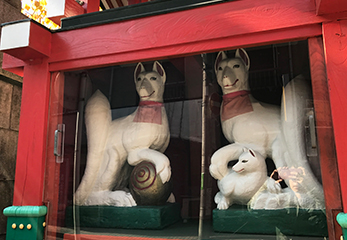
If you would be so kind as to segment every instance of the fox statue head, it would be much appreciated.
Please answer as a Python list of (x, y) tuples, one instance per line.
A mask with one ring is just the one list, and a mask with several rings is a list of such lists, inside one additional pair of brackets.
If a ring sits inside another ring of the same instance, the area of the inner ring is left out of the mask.
[(163, 102), (164, 87), (166, 79), (166, 74), (163, 67), (158, 61), (153, 62), (153, 67), (152, 71), (146, 71), (142, 63), (138, 63), (135, 69), (134, 74), (134, 79), (137, 91), (141, 101), (148, 101)]
[(244, 49), (237, 49), (234, 58), (228, 58), (225, 52), (222, 51), (218, 53), (215, 63), (215, 71), (217, 78), (218, 83), (222, 89), (224, 95), (230, 93), (245, 90), (249, 90), (248, 77), (248, 73), (250, 65), (250, 60), (248, 55)]
[(240, 156), (237, 163), (231, 168), (237, 173), (240, 174), (246, 174), (252, 172), (265, 171), (266, 173), (266, 165), (265, 160), (263, 156), (257, 152), (249, 148), (244, 148), (243, 152)]

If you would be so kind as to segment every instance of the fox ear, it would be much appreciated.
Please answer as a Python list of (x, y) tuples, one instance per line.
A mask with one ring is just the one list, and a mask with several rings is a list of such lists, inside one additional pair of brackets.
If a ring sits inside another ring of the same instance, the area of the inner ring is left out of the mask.
[(217, 75), (219, 63), (223, 60), (227, 58), (227, 56), (225, 52), (224, 51), (220, 51), (217, 56), (215, 62), (215, 67), (214, 65), (215, 71), (215, 72)]
[(253, 157), (257, 157), (256, 156), (255, 152), (251, 149), (248, 149), (248, 151)]
[(137, 79), (137, 78), (140, 73), (145, 71), (145, 69), (142, 63), (140, 62), (139, 62), (136, 67), (134, 73), (134, 80), (136, 83)]
[(153, 64), (153, 71), (156, 72), (162, 77), (164, 83), (166, 80), (166, 74), (164, 69), (161, 64), (157, 61), (156, 60)]
[(250, 67), (250, 60), (248, 55), (246, 51), (242, 48), (241, 49), (237, 49), (235, 55), (235, 57), (237, 57), (243, 60), (244, 63), (247, 70), (248, 71)]

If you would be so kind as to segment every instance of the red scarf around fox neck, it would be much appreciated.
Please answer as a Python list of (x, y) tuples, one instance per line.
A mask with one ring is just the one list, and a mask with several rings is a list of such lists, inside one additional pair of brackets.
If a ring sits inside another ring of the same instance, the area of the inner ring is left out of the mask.
[(139, 105), (137, 109), (137, 112), (133, 120), (133, 122), (151, 123), (158, 124), (162, 125), (162, 111), (163, 103), (159, 102), (151, 101), (140, 101)]
[(223, 99), (221, 117), (221, 121), (224, 121), (234, 117), (240, 115), (253, 111), (253, 109), (249, 96), (250, 91), (242, 90), (244, 91), (238, 91), (223, 95)]

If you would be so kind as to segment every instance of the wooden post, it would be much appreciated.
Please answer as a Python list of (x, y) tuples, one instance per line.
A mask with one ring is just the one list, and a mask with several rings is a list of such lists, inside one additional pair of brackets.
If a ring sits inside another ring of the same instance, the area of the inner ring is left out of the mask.
[(335, 137), (336, 151), (338, 163), (339, 176), (335, 176), (340, 178), (342, 200), (345, 213), (347, 210), (347, 174), (346, 176), (347, 168), (347, 152), (345, 148), (347, 132), (346, 123), (347, 113), (345, 110), (347, 103), (347, 83), (346, 79), (347, 73), (347, 20), (342, 20), (340, 21), (335, 21), (327, 23), (323, 23), (323, 37), (328, 81), (330, 101)]
[(329, 95), (324, 54), (322, 38), (320, 37), (316, 37), (308, 39), (309, 49), (310, 63), (312, 84), (312, 88), (315, 112), (316, 120), (316, 128), (319, 145), (319, 152), (322, 178), (322, 182), (324, 189), (327, 222), (329, 234), (329, 239), (339, 239), (342, 233), (341, 228), (337, 223), (336, 219), (336, 215), (342, 211), (342, 204), (340, 184), (339, 180), (334, 140), (334, 135), (331, 116), (331, 111), (329, 101)]
[(24, 68), (24, 73), (21, 111), (18, 142), (18, 147), (15, 180), (13, 206), (20, 206), (29, 205), (36, 206), (41, 206), (42, 204), (44, 176), (46, 153), (47, 129), (47, 122), (49, 97), (50, 77), (48, 69), (48, 64), (46, 60), (42, 60), (41, 62), (33, 65), (26, 65)]

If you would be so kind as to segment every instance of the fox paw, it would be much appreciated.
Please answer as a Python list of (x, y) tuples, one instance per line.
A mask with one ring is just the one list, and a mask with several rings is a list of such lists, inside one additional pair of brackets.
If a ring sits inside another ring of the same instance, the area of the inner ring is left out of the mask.
[(225, 210), (229, 208), (230, 204), (228, 200), (223, 196), (217, 204), (217, 208), (220, 210)]
[(132, 195), (128, 192), (120, 190), (116, 190), (118, 191), (102, 191), (92, 192), (88, 198), (83, 205), (98, 205), (119, 206), (125, 206), (129, 207), (132, 206), (136, 206), (136, 203)]
[(220, 202), (217, 206), (218, 209), (221, 210), (225, 210), (229, 208), (229, 205), (225, 202)]
[(110, 193), (109, 198), (109, 205), (118, 206), (127, 206), (125, 207), (135, 206), (137, 205), (133, 197), (129, 192), (121, 191), (114, 191)]

